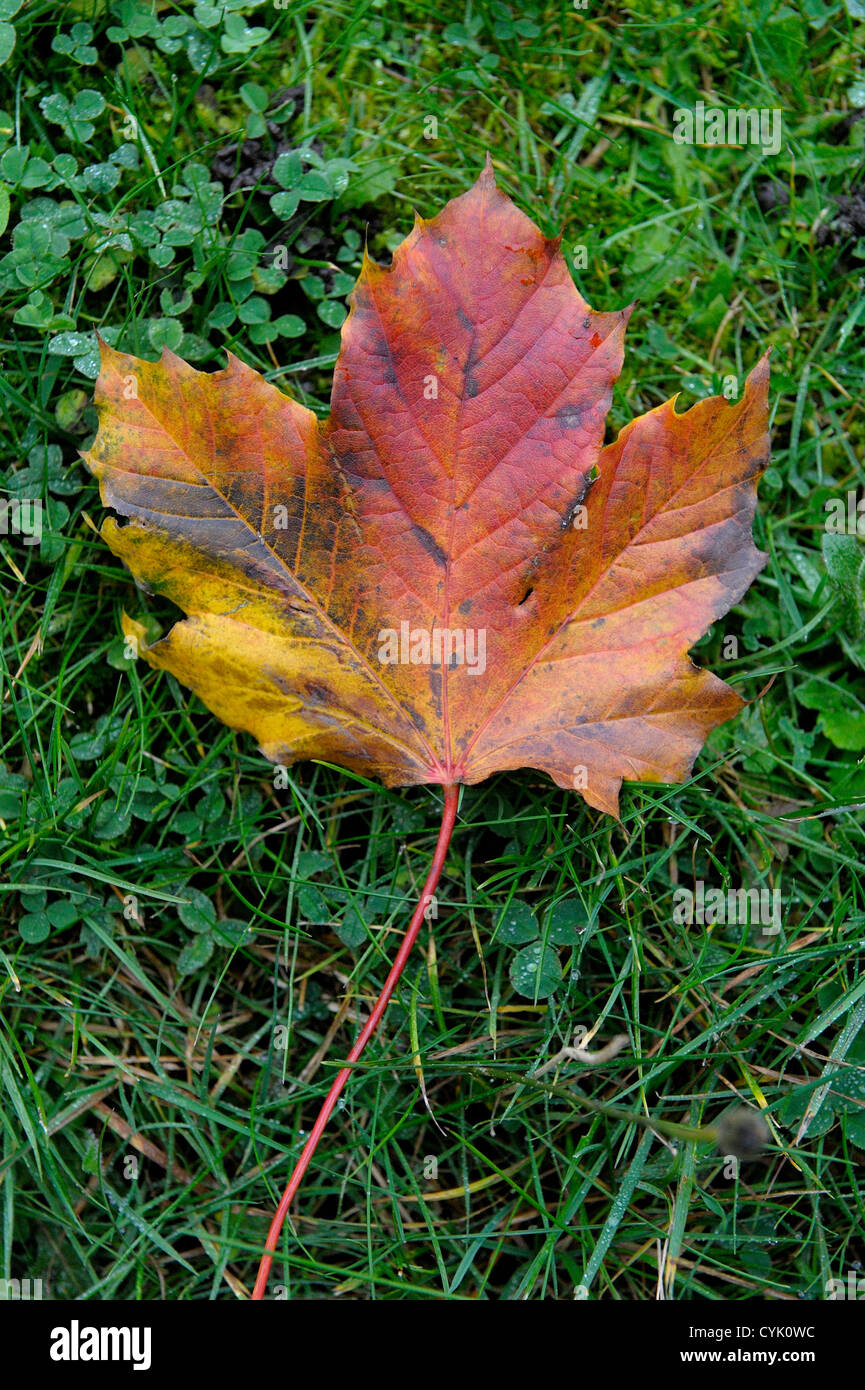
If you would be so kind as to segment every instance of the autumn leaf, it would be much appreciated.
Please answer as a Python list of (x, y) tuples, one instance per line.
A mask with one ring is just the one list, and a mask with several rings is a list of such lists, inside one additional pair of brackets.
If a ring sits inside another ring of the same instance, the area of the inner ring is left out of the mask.
[(577, 293), (560, 250), (496, 187), (490, 164), (473, 187), (430, 221), (418, 220), (386, 270), (366, 258), (342, 335), (329, 419), (322, 421), (233, 356), (224, 370), (202, 374), (166, 350), (158, 364), (102, 347), (102, 370), (95, 390), (101, 428), (86, 461), (99, 479), (103, 501), (130, 522), (106, 521), (103, 535), (144, 587), (168, 597), (189, 616), (143, 653), (151, 665), (172, 671), (227, 725), (250, 732), (273, 762), (325, 759), (394, 785), (475, 783), (500, 770), (534, 767), (599, 809), (617, 814), (621, 780), (674, 783), (686, 777), (709, 731), (741, 708), (739, 695), (690, 661), (687, 649), (741, 597), (765, 560), (751, 542), (756, 481), (767, 460), (767, 360), (755, 367), (737, 404), (713, 397), (678, 416), (671, 401), (636, 419), (604, 448), (604, 428), (630, 310), (596, 314)]
[(630, 310), (595, 313), (576, 291), (560, 251), (496, 187), (490, 163), (475, 185), (430, 221), (418, 220), (386, 270), (366, 258), (342, 333), (329, 417), (322, 421), (231, 355), (224, 371), (200, 373), (169, 352), (151, 364), (102, 346), (98, 435), (86, 460), (100, 482), (102, 500), (129, 522), (106, 521), (102, 534), (144, 587), (169, 598), (188, 615), (150, 646), (143, 626), (128, 618), (124, 627), (151, 665), (175, 673), (225, 723), (253, 734), (266, 756), (285, 765), (306, 758), (327, 760), (395, 785), (438, 783), (443, 787), (442, 824), (427, 880), (381, 993), (327, 1094), (271, 1224), (252, 1298), (261, 1300), (285, 1216), (334, 1106), (401, 976), (443, 866), (457, 812), (458, 787), (506, 769), (536, 767), (598, 809), (617, 814), (622, 779), (667, 783), (685, 778), (709, 731), (742, 708), (738, 694), (688, 658), (689, 647), (743, 595), (765, 560), (751, 542), (756, 482), (767, 461), (767, 359), (753, 369), (738, 404), (710, 398), (678, 416), (672, 400), (636, 419), (605, 447), (604, 430)]

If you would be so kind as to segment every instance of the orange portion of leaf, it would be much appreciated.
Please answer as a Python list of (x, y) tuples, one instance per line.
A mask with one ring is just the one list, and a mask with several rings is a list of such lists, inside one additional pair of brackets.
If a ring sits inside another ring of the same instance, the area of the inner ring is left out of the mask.
[(597, 314), (580, 298), (559, 250), (496, 187), (489, 164), (475, 185), (430, 221), (419, 221), (386, 270), (365, 259), (335, 370), (331, 414), (322, 422), (231, 355), (225, 370), (201, 374), (167, 351), (154, 365), (104, 347), (96, 393), (101, 429), (87, 458), (106, 504), (130, 520), (105, 522), (105, 539), (143, 585), (170, 598), (189, 616), (142, 654), (189, 685), (226, 724), (251, 733), (274, 762), (325, 759), (393, 784), (478, 782), (496, 771), (531, 765), (615, 815), (622, 778), (671, 783), (686, 776), (709, 731), (742, 707), (733, 690), (689, 661), (688, 649), (745, 591), (766, 560), (751, 542), (756, 482), (767, 460), (767, 361), (756, 366), (737, 405), (714, 397), (677, 416), (671, 401), (632, 422), (613, 444), (603, 447), (604, 422), (621, 362), (628, 311)]

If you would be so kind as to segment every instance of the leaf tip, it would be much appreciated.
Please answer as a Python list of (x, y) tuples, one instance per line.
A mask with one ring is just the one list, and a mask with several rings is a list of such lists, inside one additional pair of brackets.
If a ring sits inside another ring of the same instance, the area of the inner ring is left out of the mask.
[(159, 361), (161, 366), (165, 366), (189, 368), (189, 364), (172, 350), (167, 345), (163, 344), (160, 354)]
[(226, 365), (223, 371), (226, 375), (242, 375), (257, 377), (258, 375), (243, 359), (233, 352), (227, 349), (225, 351), (226, 361)]
[(746, 388), (751, 387), (768, 389), (771, 373), (770, 355), (772, 351), (771, 345), (765, 351), (749, 374), (746, 383)]
[(123, 355), (116, 350), (101, 334), (98, 328), (95, 333), (98, 348), (100, 356), (100, 374), (106, 370), (110, 363)]

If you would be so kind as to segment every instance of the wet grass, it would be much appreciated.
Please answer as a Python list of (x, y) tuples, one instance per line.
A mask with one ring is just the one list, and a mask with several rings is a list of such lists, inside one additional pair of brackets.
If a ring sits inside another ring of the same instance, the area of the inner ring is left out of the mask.
[[(712, 737), (686, 787), (626, 787), (618, 824), (529, 771), (466, 789), (431, 925), (303, 1186), (272, 1291), (289, 1297), (654, 1299), (817, 1298), (865, 1257), (858, 1171), (865, 1143), (865, 987), (861, 983), (865, 693), (859, 537), (826, 544), (831, 505), (862, 493), (862, 242), (835, 202), (862, 186), (862, 26), (841, 3), (606, 6), (350, 4), (243, 7), (230, 18), (206, 5), (135, 17), (125, 6), (32, 4), (15, 16), (0, 177), (10, 196), (9, 248), (0, 265), (4, 497), (43, 501), (44, 535), (0, 534), (2, 693), (0, 744), (0, 1189), (4, 1278), (42, 1278), (50, 1298), (205, 1299), (246, 1295), (277, 1195), (329, 1082), (383, 979), (434, 847), (441, 798), (431, 789), (389, 792), (332, 767), (298, 764), (281, 787), (250, 741), (226, 731), (187, 691), (127, 656), (120, 612), (166, 625), (170, 607), (139, 593), (96, 535), (100, 500), (76, 453), (91, 438), (94, 329), (147, 357), (166, 343), (206, 369), (231, 349), (317, 410), (325, 411), (347, 284), (357, 272), (364, 239), (382, 261), (411, 225), (472, 182), (489, 149), (501, 184), (564, 248), (583, 294), (599, 310), (638, 300), (610, 430), (679, 391), (680, 407), (739, 382), (771, 344), (773, 464), (762, 486), (756, 537), (770, 561), (742, 603), (700, 643), (694, 655), (753, 702)], [(657, 1120), (700, 1126), (741, 1101), (763, 1110), (774, 1138), (767, 1153), (736, 1166), (710, 1144), (675, 1142), (574, 1105), (572, 1091)], [(781, 111), (782, 149), (676, 144), (675, 111), (696, 104)], [(520, 994), (511, 977), (521, 947), (502, 926), (515, 915), (542, 923), (564, 901), (580, 930), (556, 953), (562, 981), (544, 1001)], [(697, 883), (778, 893), (780, 931), (676, 921), (677, 890)], [(327, 192), (286, 213), (273, 160), (281, 147), (312, 149)], [(532, 1079), (583, 1028), (595, 1048), (624, 1033), (628, 1045), (593, 1071), (572, 1062)], [(287, 246), (290, 265), (273, 277), (273, 246)]]

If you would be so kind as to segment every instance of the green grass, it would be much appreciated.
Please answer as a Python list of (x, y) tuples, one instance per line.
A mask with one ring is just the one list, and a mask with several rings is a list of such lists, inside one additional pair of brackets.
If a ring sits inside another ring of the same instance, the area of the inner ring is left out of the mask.
[[(861, 539), (826, 535), (826, 503), (863, 488), (863, 242), (838, 225), (835, 199), (863, 185), (863, 55), (861, 3), (568, 5), (543, 3), (246, 5), (31, 4), (18, 11), (0, 122), (0, 212), (10, 196), (9, 243), (0, 262), (2, 464), (0, 498), (45, 501), (42, 543), (0, 533), (0, 1018), (2, 1277), (42, 1278), (49, 1298), (228, 1299), (250, 1288), (272, 1209), (324, 1093), (388, 967), (434, 847), (441, 798), (432, 790), (386, 791), (333, 768), (301, 763), (281, 788), (249, 739), (227, 732), (185, 689), (125, 657), (120, 612), (166, 627), (170, 606), (141, 594), (98, 538), (99, 496), (76, 453), (93, 435), (94, 330), (150, 358), (166, 343), (204, 369), (221, 365), (227, 347), (323, 413), (345, 302), (367, 235), (375, 258), (474, 179), (489, 149), (500, 184), (550, 235), (560, 232), (581, 291), (600, 310), (638, 299), (610, 431), (679, 390), (680, 408), (742, 377), (771, 344), (773, 464), (762, 485), (756, 536), (770, 561), (742, 603), (699, 644), (694, 656), (755, 703), (712, 737), (686, 787), (625, 787), (619, 825), (529, 771), (466, 789), (432, 924), (306, 1178), (272, 1283), (290, 1297), (541, 1299), (655, 1299), (660, 1279), (671, 1299), (817, 1298), (864, 1257), (865, 987), (858, 980), (864, 934), (865, 620)], [(766, 1108), (774, 1147), (736, 1172), (710, 1144), (666, 1143), (627, 1121), (582, 1112), (568, 1096), (575, 1092), (670, 1123), (710, 1124), (736, 1099)], [(768, 939), (745, 927), (677, 925), (674, 890), (694, 883), (779, 890), (783, 929)], [(673, 112), (696, 104), (782, 110), (782, 151), (675, 145)], [(544, 1001), (517, 992), (510, 975), (520, 947), (501, 920), (532, 911), (543, 926), (562, 899), (584, 925), (556, 954), (563, 980)], [(527, 1080), (582, 1028), (629, 1038), (620, 1055), (591, 1073), (575, 1064)], [(262, 149), (226, 155), (246, 133)], [(252, 181), (231, 191), (232, 160)]]

